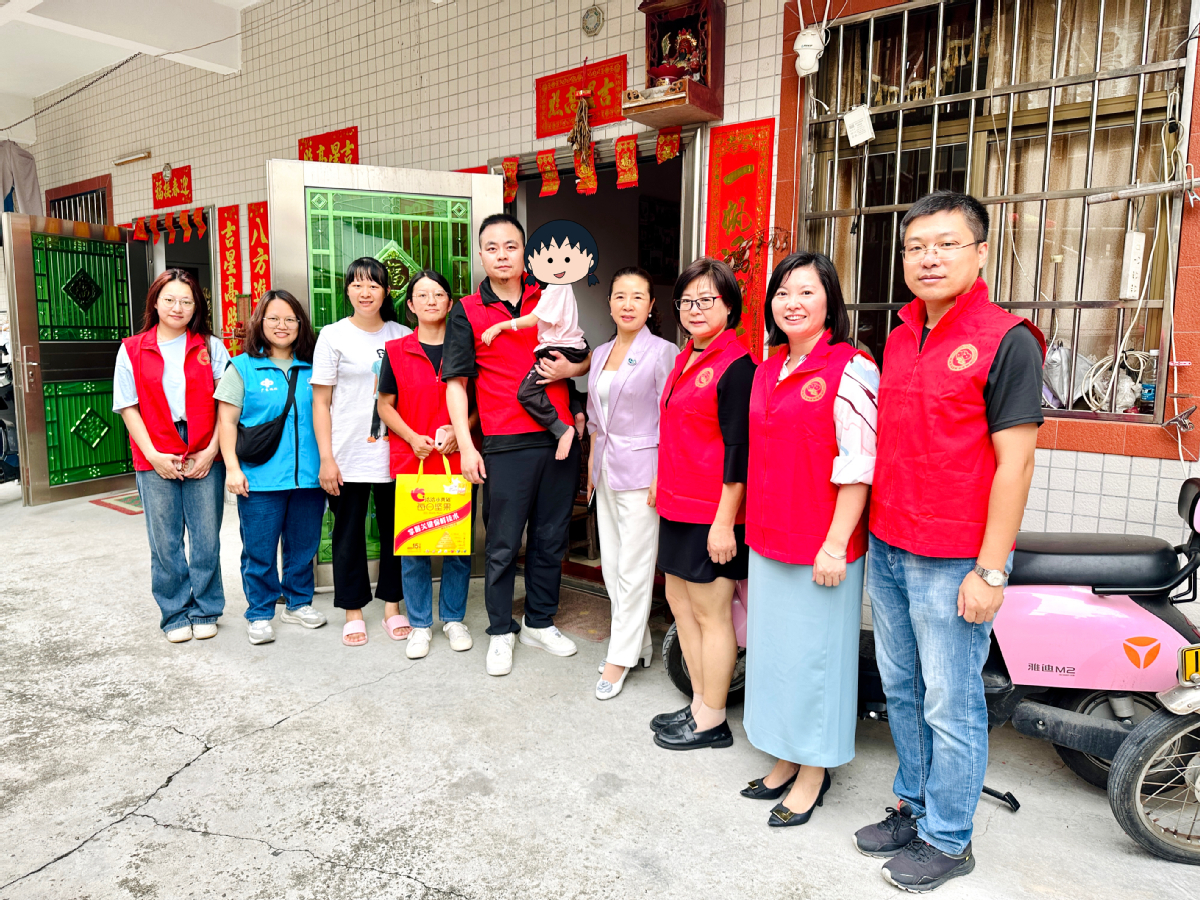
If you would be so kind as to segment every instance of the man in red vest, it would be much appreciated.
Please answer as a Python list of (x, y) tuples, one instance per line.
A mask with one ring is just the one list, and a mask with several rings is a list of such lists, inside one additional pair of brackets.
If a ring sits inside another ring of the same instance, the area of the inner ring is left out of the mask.
[[(538, 328), (517, 329), (516, 320), (530, 313), (540, 298), (540, 287), (524, 274), (524, 230), (518, 220), (504, 213), (485, 217), (480, 230), (480, 256), (486, 276), (477, 292), (453, 306), (447, 320), (442, 375), (447, 384), (447, 405), (461, 452), (461, 471), (469, 481), (484, 485), (483, 511), (486, 534), (485, 604), (489, 613), (487, 671), (494, 676), (511, 672), (513, 644), (518, 633), (523, 644), (539, 647), (558, 657), (576, 654), (576, 645), (556, 628), (552, 620), (558, 609), (561, 562), (568, 546), (568, 533), (579, 471), (579, 442), (573, 442), (567, 459), (555, 460), (557, 438), (531, 418), (518, 399), (518, 389), (534, 362)], [(574, 427), (566, 379), (587, 373), (591, 358), (575, 364), (556, 353), (554, 359), (543, 359), (538, 368), (546, 380), (546, 393), (565, 425)], [(520, 625), (512, 617), (515, 570), (523, 533), (525, 538), (525, 614)], [(467, 380), (473, 379), (483, 435), (483, 455), (475, 449), (469, 434)], [(517, 332), (489, 345), (481, 337), (490, 326), (503, 323)]]
[(867, 588), (871, 601), (877, 654), (899, 766), (893, 788), (899, 800), (882, 822), (858, 830), (854, 840), (861, 853), (888, 858), (882, 873), (891, 884), (911, 892), (926, 892), (973, 870), (972, 825), (988, 758), (988, 719), (981, 671), (989, 653), (993, 620), (1002, 603), (1012, 551), (1032, 478), (1040, 406), (1044, 341), (1036, 327), (990, 302), (987, 285), (979, 275), (987, 262), (989, 213), (974, 197), (941, 190), (916, 202), (900, 225), (905, 282), (916, 298), (902, 309), (884, 350), (878, 409), (878, 446), (871, 504)]

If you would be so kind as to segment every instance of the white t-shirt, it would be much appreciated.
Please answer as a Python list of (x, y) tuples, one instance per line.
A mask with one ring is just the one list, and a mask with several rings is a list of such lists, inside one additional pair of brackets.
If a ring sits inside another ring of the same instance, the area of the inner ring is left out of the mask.
[(597, 377), (596, 386), (597, 397), (600, 405), (601, 413), (607, 422), (609, 414), (609, 408), (612, 384), (617, 373), (615, 369), (608, 371), (601, 371)]
[[(159, 341), (158, 346), (164, 361), (162, 385), (174, 421), (186, 421), (186, 381), (183, 368), (186, 352), (187, 332), (176, 338), (165, 342)], [(113, 412), (139, 404), (133, 370), (124, 343), (119, 350), (115, 367), (113, 389)], [(214, 381), (220, 380), (230, 358), (224, 345), (218, 338), (208, 337), (207, 342)]]
[(536, 349), (552, 346), (586, 349), (587, 345), (584, 333), (579, 325), (577, 304), (571, 285), (548, 284), (542, 291), (533, 313), (538, 319), (538, 336), (539, 342)]
[(333, 455), (345, 482), (382, 483), (390, 481), (388, 429), (379, 419), (376, 406), (378, 379), (386, 342), (411, 334), (411, 329), (396, 322), (386, 322), (378, 332), (371, 333), (361, 330), (348, 317), (322, 328), (314, 352), (311, 385), (333, 385), (331, 412)]

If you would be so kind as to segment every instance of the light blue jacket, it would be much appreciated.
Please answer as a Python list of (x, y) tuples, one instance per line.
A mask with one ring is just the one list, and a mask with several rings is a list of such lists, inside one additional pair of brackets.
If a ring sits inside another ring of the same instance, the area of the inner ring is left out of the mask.
[(249, 427), (267, 422), (281, 415), (286, 402), (291, 377), (298, 378), (293, 409), (289, 414), (278, 449), (272, 458), (261, 465), (240, 463), (251, 491), (270, 491), (320, 487), (318, 477), (320, 461), (312, 417), (312, 391), (309, 381), (312, 371), (312, 364), (296, 359), (286, 373), (268, 358), (257, 358), (241, 354), (231, 359), (246, 388), (239, 423)]

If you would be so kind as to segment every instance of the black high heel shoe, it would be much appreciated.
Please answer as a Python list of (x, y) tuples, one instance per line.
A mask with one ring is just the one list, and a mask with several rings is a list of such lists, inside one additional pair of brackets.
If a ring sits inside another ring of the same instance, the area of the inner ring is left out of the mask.
[(823, 805), (823, 798), (831, 785), (831, 779), (828, 770), (826, 770), (821, 788), (815, 803), (805, 812), (793, 812), (781, 803), (776, 805), (771, 811), (767, 824), (772, 827), (785, 827), (802, 825), (808, 822), (812, 815), (815, 808)]
[(752, 799), (765, 800), (776, 800), (783, 795), (794, 783), (799, 771), (798, 769), (789, 780), (774, 788), (765, 787), (764, 779), (756, 779), (749, 782), (747, 787), (740, 791), (741, 796)]

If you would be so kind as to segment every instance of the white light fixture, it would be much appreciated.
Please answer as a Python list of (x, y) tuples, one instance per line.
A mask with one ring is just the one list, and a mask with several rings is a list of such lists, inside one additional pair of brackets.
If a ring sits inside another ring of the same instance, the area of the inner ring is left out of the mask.
[(113, 161), (113, 166), (121, 166), (142, 160), (149, 159), (152, 153), (148, 150), (144, 150), (128, 154)]
[(164, 182), (168, 182), (171, 180), (172, 172), (172, 166), (168, 163), (163, 166), (162, 172), (162, 178)]

